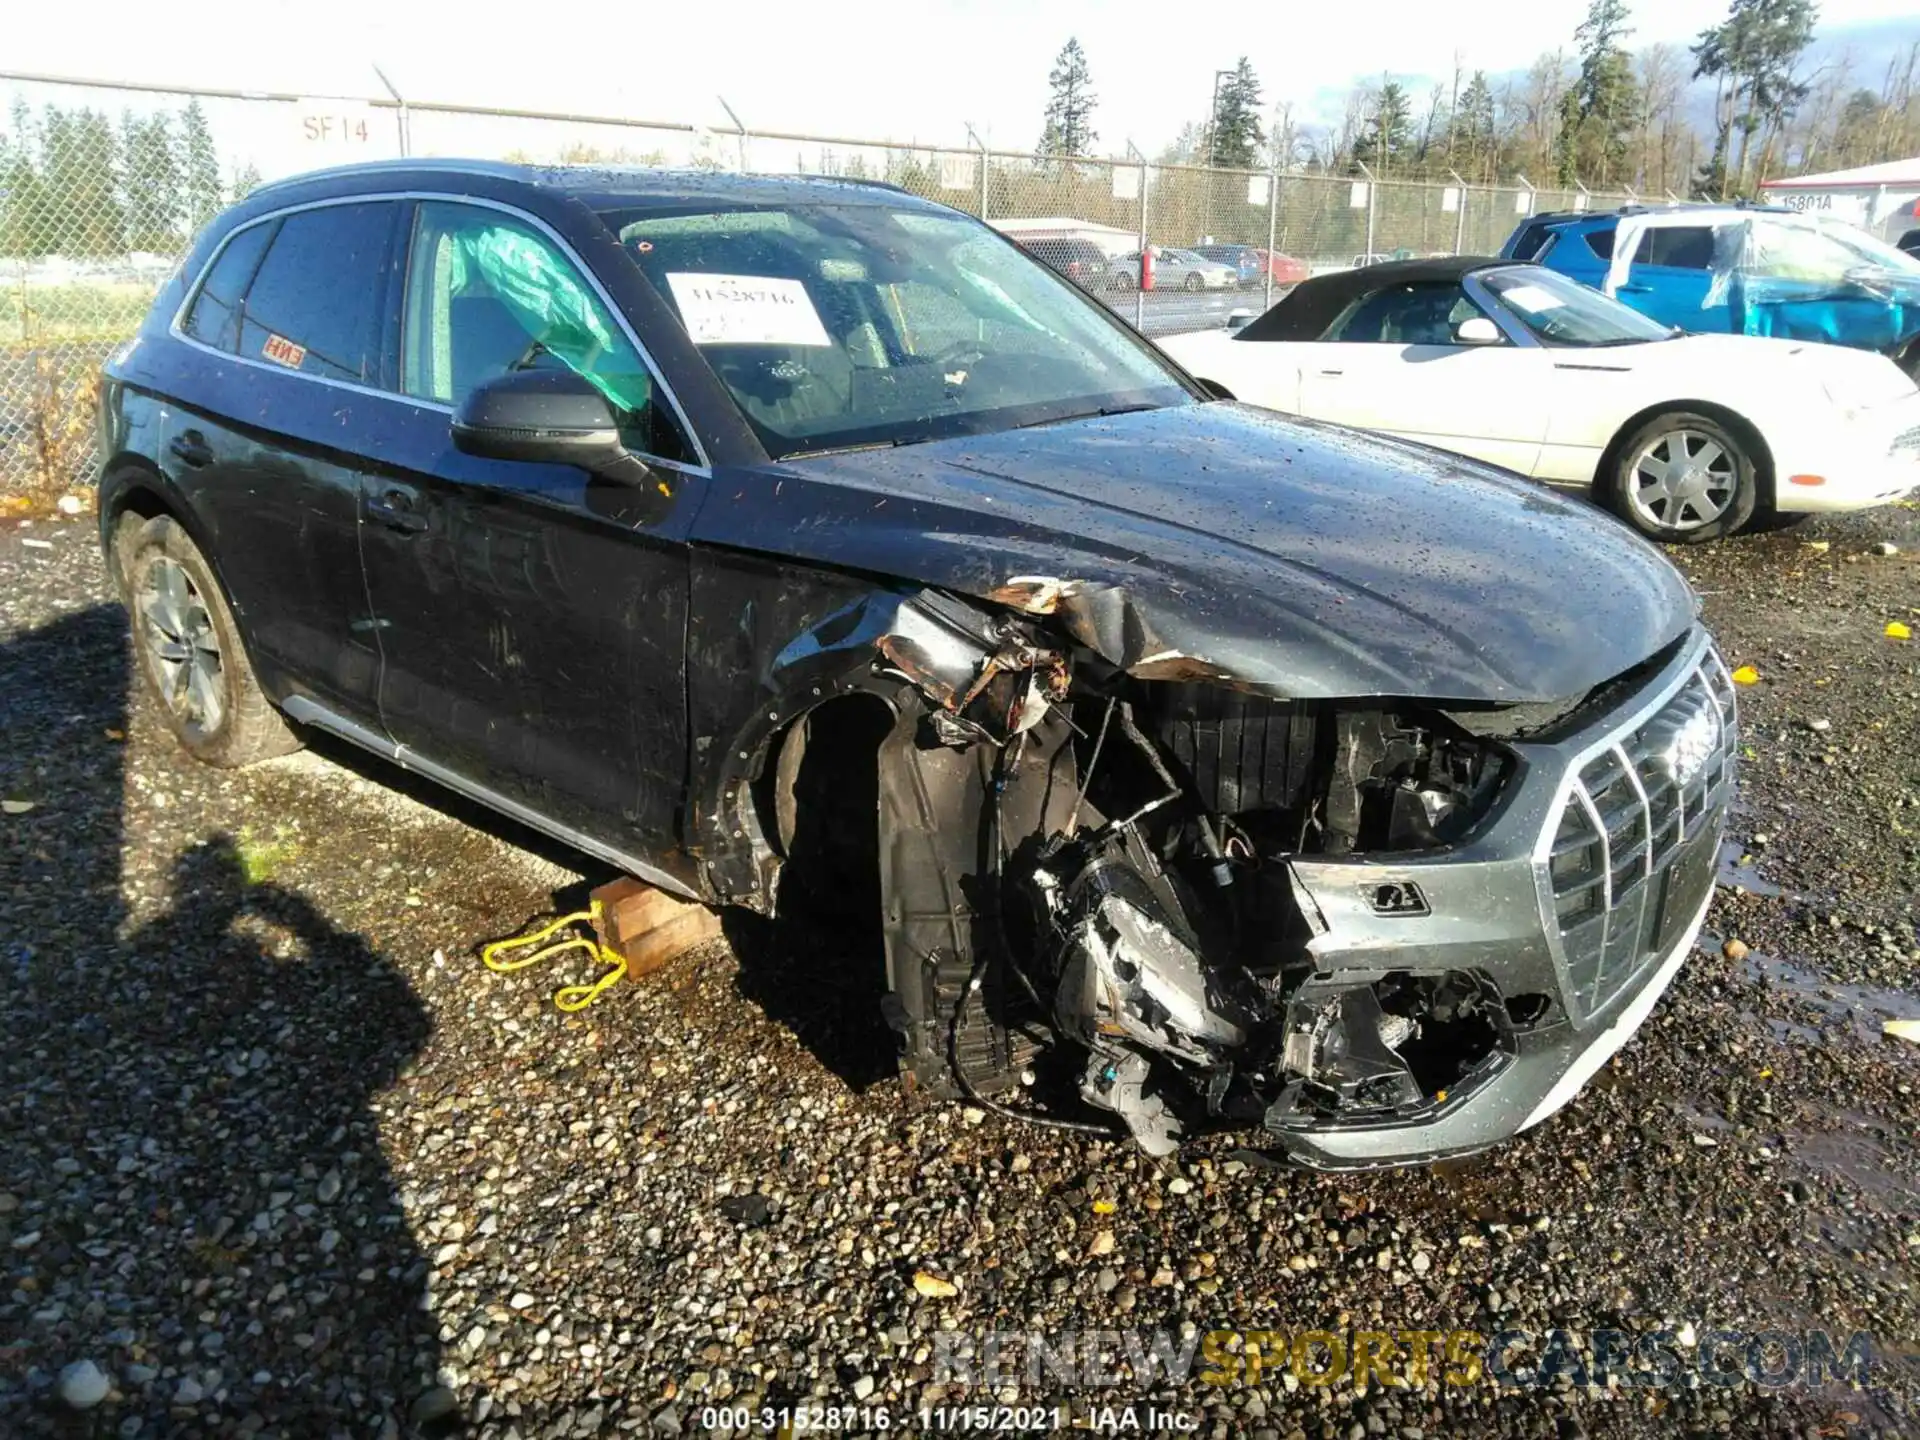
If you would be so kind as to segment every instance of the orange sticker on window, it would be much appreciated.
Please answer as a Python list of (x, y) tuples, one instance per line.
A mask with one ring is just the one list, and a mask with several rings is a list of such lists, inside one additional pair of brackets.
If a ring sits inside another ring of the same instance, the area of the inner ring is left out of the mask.
[(262, 352), (265, 358), (292, 369), (299, 369), (307, 353), (306, 348), (275, 334), (269, 334), (263, 346)]

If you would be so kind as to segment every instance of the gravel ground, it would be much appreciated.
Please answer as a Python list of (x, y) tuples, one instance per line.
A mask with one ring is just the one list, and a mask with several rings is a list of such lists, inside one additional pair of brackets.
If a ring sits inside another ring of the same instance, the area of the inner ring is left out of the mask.
[[(1679, 553), (1733, 664), (1752, 664), (1740, 833), (1702, 948), (1637, 1039), (1562, 1116), (1486, 1157), (1451, 1167), (1342, 1178), (1247, 1169), (1223, 1137), (1158, 1168), (1127, 1146), (1020, 1126), (955, 1105), (913, 1110), (871, 1063), (870, 1027), (842, 1019), (832, 943), (714, 945), (570, 1018), (546, 1003), (558, 972), (486, 973), (475, 951), (605, 877), (583, 861), (336, 750), (221, 774), (185, 762), (130, 681), (122, 612), (109, 598), (87, 523), (44, 522), (0, 538), (0, 900), (0, 1434), (569, 1435), (699, 1433), (704, 1405), (819, 1401), (887, 1407), (896, 1430), (923, 1404), (996, 1398), (933, 1383), (937, 1332), (1235, 1329), (1646, 1329), (1871, 1331), (1878, 1361), (1868, 1388), (1476, 1386), (1410, 1389), (1134, 1382), (1109, 1390), (1007, 1392), (1072, 1410), (1135, 1401), (1206, 1435), (1891, 1435), (1919, 1431), (1920, 1047), (1880, 1035), (1885, 1014), (1919, 1015), (1920, 646), (1883, 637), (1887, 620), (1920, 624), (1920, 512), (1899, 507)], [(954, 1294), (922, 1294), (916, 1274), (950, 1281)]]

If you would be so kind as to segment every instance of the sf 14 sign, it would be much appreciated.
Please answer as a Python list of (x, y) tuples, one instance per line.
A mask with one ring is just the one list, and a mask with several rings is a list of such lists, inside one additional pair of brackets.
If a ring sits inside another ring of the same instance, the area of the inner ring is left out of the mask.
[(397, 151), (396, 122), (392, 112), (380, 112), (362, 102), (306, 99), (298, 102), (297, 136), (303, 151), (324, 152), (345, 159), (374, 158)]

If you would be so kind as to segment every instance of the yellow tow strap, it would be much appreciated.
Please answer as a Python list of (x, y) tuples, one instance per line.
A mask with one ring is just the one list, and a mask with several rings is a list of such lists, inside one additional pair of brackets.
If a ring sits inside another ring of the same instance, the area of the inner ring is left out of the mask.
[[(595, 900), (588, 909), (561, 916), (532, 933), (487, 944), (480, 953), (484, 964), (493, 972), (510, 972), (525, 968), (569, 950), (587, 950), (609, 969), (594, 983), (562, 987), (554, 996), (555, 1007), (568, 1012), (578, 1011), (594, 1003), (602, 993), (622, 979), (627, 971), (626, 957), (599, 942), (597, 932), (592, 936), (574, 935), (550, 944), (544, 943), (557, 933), (576, 924), (593, 925), (600, 917), (600, 902)], [(531, 953), (516, 955), (510, 953), (530, 949)]]

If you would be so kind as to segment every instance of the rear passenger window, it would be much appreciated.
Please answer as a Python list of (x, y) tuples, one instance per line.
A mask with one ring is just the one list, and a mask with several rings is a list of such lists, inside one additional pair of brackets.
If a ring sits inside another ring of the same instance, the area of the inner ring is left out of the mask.
[(1587, 232), (1584, 237), (1587, 247), (1596, 258), (1610, 260), (1613, 254), (1615, 231), (1611, 227)]
[(1711, 268), (1714, 252), (1714, 233), (1711, 227), (1694, 226), (1648, 228), (1645, 232), (1633, 258), (1634, 263), (1705, 271)]
[(195, 299), (184, 329), (188, 336), (204, 344), (231, 353), (237, 349), (242, 301), (263, 253), (277, 226), (270, 220), (244, 229), (232, 236), (214, 262)]
[(324, 207), (290, 213), (282, 221), (245, 297), (238, 346), (239, 355), (321, 377), (372, 385), (379, 382), (379, 325), (393, 210), (390, 201)]

